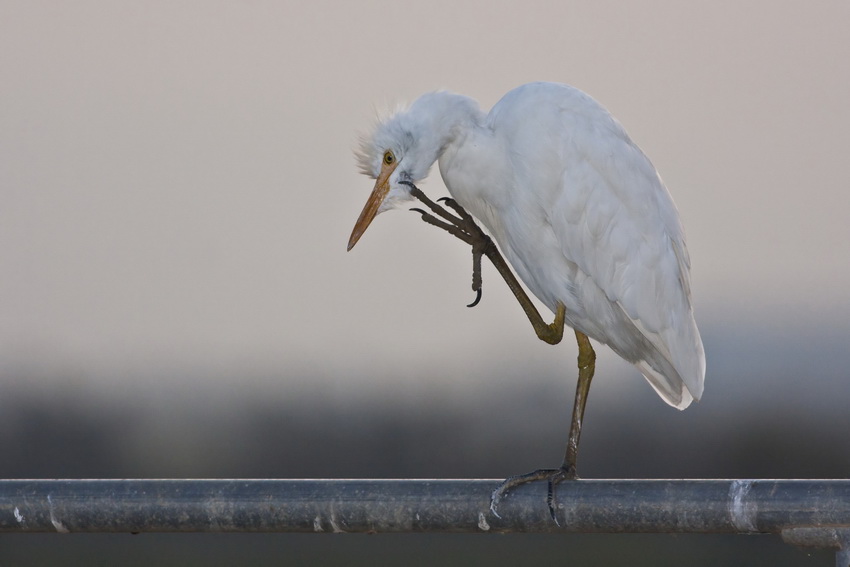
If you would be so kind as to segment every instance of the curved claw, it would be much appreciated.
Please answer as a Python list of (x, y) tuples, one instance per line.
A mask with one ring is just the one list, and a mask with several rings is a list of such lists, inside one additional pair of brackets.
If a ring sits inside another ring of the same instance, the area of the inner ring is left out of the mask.
[(409, 209), (410, 211), (417, 212), (423, 215), (429, 214), (427, 212), (419, 208), (414, 207)]
[(547, 493), (547, 499), (546, 499), (551, 519), (555, 522), (556, 525), (560, 527), (557, 516), (556, 512), (555, 491), (555, 485), (558, 481), (555, 476), (549, 478), (548, 482)]
[(557, 507), (555, 491), (556, 485), (563, 481), (576, 479), (573, 468), (562, 468), (558, 469), (539, 469), (530, 473), (509, 477), (494, 490), (491, 495), (490, 510), (496, 517), (502, 518), (497, 512), (497, 508), (500, 502), (511, 490), (520, 485), (541, 480), (547, 480), (547, 496), (546, 501), (550, 516), (556, 525), (560, 526), (557, 515)]
[(481, 288), (480, 288), (476, 290), (476, 294), (477, 294), (475, 299), (472, 303), (467, 305), (468, 308), (474, 307), (479, 303), (482, 297), (482, 292)]
[(437, 199), (437, 202), (448, 202), (453, 200), (449, 197), (442, 197)]
[(491, 500), (489, 509), (494, 516), (500, 519), (502, 519), (501, 515), (497, 512), (497, 508), (502, 496), (500, 488), (497, 488), (491, 495)]

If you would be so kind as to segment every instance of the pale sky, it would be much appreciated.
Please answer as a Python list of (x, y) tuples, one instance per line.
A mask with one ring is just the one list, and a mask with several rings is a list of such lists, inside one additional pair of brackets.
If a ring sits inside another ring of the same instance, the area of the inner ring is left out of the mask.
[[(301, 2), (0, 2), (0, 377), (7, 385), (35, 376), (123, 395), (132, 380), (171, 380), (176, 371), (205, 381), (210, 387), (280, 389), (305, 381), (338, 395), (390, 385), (393, 392), (472, 391), (484, 381), (513, 380), (515, 375), (493, 376), (494, 369), (536, 369), (553, 381), (573, 380), (574, 344), (552, 348), (539, 342), (495, 271), (485, 269), (483, 301), (470, 310), (470, 250), (402, 210), (380, 215), (352, 253), (345, 252), (348, 236), (373, 183), (358, 173), (351, 150), (379, 109), (410, 101), (423, 92), (443, 88), (470, 95), (487, 109), (514, 86), (539, 79), (569, 83), (591, 94), (614, 114), (657, 166), (681, 212), (692, 258), (694, 302), (708, 357), (706, 396), (723, 396), (724, 372), (735, 366), (736, 351), (715, 346), (745, 339), (788, 353), (807, 341), (850, 339), (850, 196), (846, 168), (850, 146), (850, 2), (545, 2), (316, 2)], [(638, 374), (606, 354), (599, 359), (641, 391), (650, 391)], [(434, 198), (445, 193), (436, 168), (423, 189)], [(597, 387), (613, 392), (620, 379)]]

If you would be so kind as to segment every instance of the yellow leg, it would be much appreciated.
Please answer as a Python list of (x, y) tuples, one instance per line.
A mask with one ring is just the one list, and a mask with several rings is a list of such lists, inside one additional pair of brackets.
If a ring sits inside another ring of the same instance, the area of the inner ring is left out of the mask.
[(555, 320), (550, 325), (545, 322), (528, 296), (518, 282), (496, 247), (492, 244), (484, 252), (502, 276), (525, 312), (539, 339), (551, 345), (557, 344), (562, 340), (564, 331), (566, 308), (563, 303), (558, 302)]
[(579, 377), (578, 377), (570, 431), (564, 460), (560, 469), (540, 469), (527, 474), (514, 476), (505, 480), (492, 494), (490, 509), (498, 517), (497, 508), (498, 504), (508, 491), (517, 486), (539, 480), (546, 480), (548, 484), (547, 502), (552, 519), (558, 524), (555, 501), (555, 486), (565, 480), (577, 480), (576, 465), (577, 455), (586, 402), (591, 382), (595, 369), (595, 353), (587, 336), (579, 331), (575, 331), (579, 351), (578, 358)]
[(578, 377), (570, 431), (564, 461), (561, 468), (566, 472), (567, 478), (576, 478), (576, 463), (581, 431), (588, 394), (595, 369), (595, 362), (596, 356), (588, 337), (579, 331), (575, 331), (578, 347)]
[(566, 306), (562, 303), (558, 301), (556, 315), (554, 321), (550, 324), (536, 325), (534, 320), (529, 316), (531, 323), (539, 339), (552, 345), (558, 344), (562, 340), (564, 331), (565, 324)]

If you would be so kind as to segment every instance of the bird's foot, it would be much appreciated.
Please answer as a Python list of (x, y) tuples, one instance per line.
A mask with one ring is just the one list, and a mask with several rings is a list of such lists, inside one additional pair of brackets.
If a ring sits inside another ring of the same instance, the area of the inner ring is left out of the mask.
[(546, 480), (548, 484), (547, 503), (552, 520), (560, 526), (556, 513), (555, 486), (562, 481), (578, 479), (574, 465), (566, 465), (557, 469), (539, 469), (530, 473), (509, 477), (491, 494), (490, 511), (497, 517), (501, 518), (497, 511), (498, 504), (506, 497), (507, 492), (522, 484), (542, 480)]
[(467, 307), (474, 307), (480, 301), (482, 293), (481, 258), (494, 245), (492, 241), (477, 224), (472, 217), (455, 200), (445, 197), (437, 200), (444, 203), (458, 216), (451, 213), (445, 208), (431, 200), (418, 188), (412, 182), (406, 181), (399, 182), (411, 187), (411, 194), (429, 208), (434, 214), (429, 213), (419, 208), (412, 208), (411, 210), (420, 213), (424, 222), (439, 227), (472, 246), (473, 262), (473, 275), (472, 288), (476, 293), (476, 299)]

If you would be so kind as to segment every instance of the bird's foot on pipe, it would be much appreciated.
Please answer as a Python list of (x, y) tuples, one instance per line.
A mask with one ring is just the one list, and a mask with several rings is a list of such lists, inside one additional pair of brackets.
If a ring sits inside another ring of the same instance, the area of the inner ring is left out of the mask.
[(508, 492), (520, 485), (541, 480), (546, 480), (548, 484), (547, 495), (547, 503), (550, 515), (555, 524), (561, 526), (557, 519), (556, 510), (555, 488), (558, 483), (567, 480), (578, 480), (575, 465), (566, 465), (557, 469), (539, 469), (530, 473), (509, 477), (491, 494), (490, 510), (496, 517), (501, 518), (497, 511), (498, 504), (505, 498)]

